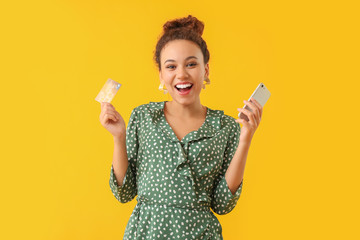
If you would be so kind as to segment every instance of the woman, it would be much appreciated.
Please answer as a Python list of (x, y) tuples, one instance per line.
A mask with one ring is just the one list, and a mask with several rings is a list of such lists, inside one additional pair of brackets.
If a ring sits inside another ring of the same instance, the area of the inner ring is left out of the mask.
[[(137, 204), (132, 213), (125, 230), (124, 239), (222, 239), (222, 228), (218, 220), (211, 210), (218, 214), (228, 214), (235, 206), (241, 194), (245, 164), (252, 137), (260, 122), (262, 111), (261, 105), (252, 98), (252, 102), (244, 101), (254, 113), (242, 108), (237, 109), (248, 116), (249, 122), (226, 115), (223, 110), (213, 110), (200, 103), (200, 92), (209, 82), (209, 53), (205, 42), (201, 37), (205, 25), (196, 18), (190, 15), (188, 17), (167, 22), (163, 25), (164, 32), (157, 44), (154, 58), (159, 69), (160, 89), (169, 93), (174, 100), (144, 104), (133, 109), (127, 128), (122, 117), (110, 103), (101, 103), (100, 123), (114, 136), (114, 151), (110, 177), (110, 187), (115, 197), (122, 203), (130, 201), (137, 195)], [(243, 124), (242, 130), (239, 123)]]

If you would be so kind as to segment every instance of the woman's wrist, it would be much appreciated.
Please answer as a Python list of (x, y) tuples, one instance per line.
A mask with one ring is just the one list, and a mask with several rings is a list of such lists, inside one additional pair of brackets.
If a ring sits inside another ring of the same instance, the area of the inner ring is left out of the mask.
[(243, 147), (248, 147), (249, 148), (251, 144), (251, 140), (249, 141), (239, 141), (239, 142), (238, 146)]
[(125, 134), (123, 134), (119, 136), (113, 136), (114, 142), (115, 143), (121, 143), (125, 141), (126, 139)]

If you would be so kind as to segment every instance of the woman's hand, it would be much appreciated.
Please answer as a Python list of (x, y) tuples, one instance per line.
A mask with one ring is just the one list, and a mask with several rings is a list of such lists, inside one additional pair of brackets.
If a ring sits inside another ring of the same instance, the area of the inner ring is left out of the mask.
[(116, 111), (114, 106), (110, 103), (106, 102), (102, 102), (101, 105), (100, 121), (103, 126), (112, 134), (114, 138), (122, 137), (126, 134), (126, 130), (125, 123), (121, 115)]
[(241, 128), (240, 141), (240, 142), (247, 143), (251, 143), (252, 138), (254, 134), (260, 123), (262, 114), (262, 106), (253, 98), (251, 98), (251, 102), (244, 100), (244, 102), (252, 111), (252, 112), (244, 108), (239, 108), (237, 109), (238, 111), (243, 113), (244, 114), (248, 117), (249, 121), (247, 121), (244, 119), (239, 119), (241, 118), (236, 119), (236, 122), (240, 123), (244, 126)]

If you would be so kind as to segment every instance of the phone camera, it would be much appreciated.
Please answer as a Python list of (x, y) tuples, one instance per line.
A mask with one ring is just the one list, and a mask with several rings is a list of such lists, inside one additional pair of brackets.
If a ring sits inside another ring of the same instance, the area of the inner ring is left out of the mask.
[(262, 87), (264, 87), (263, 83), (261, 86)]

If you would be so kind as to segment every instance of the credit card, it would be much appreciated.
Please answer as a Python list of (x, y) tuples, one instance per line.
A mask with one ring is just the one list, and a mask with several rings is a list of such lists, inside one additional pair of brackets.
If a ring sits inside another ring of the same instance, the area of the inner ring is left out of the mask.
[(104, 85), (97, 96), (96, 96), (95, 100), (101, 103), (102, 102), (106, 102), (110, 103), (118, 91), (121, 86), (121, 84), (109, 78)]

